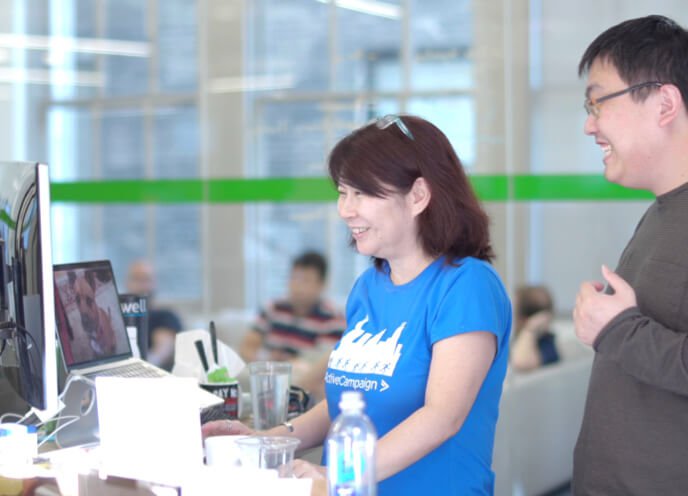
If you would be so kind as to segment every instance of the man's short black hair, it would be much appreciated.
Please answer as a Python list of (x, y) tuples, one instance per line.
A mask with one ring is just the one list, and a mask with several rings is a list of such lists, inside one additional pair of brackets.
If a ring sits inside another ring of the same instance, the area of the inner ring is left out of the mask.
[(327, 262), (325, 258), (321, 253), (314, 251), (306, 251), (293, 260), (292, 268), (300, 267), (305, 268), (314, 268), (319, 274), (321, 281), (324, 281), (327, 275)]
[[(578, 68), (579, 77), (587, 73), (596, 59), (610, 63), (614, 66), (622, 80), (629, 85), (653, 81), (673, 84), (679, 89), (685, 106), (688, 101), (688, 32), (673, 20), (661, 15), (652, 15), (644, 17), (628, 20), (614, 26), (601, 33), (587, 48), (580, 61)], [(650, 93), (648, 89), (632, 92), (632, 97), (642, 101)]]

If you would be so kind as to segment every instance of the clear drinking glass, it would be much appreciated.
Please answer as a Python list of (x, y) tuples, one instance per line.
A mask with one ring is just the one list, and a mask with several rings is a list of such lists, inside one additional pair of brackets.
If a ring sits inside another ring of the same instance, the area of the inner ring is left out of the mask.
[(249, 363), (251, 395), (254, 427), (258, 430), (265, 430), (279, 425), (287, 420), (291, 372), (291, 364), (285, 362), (263, 361)]

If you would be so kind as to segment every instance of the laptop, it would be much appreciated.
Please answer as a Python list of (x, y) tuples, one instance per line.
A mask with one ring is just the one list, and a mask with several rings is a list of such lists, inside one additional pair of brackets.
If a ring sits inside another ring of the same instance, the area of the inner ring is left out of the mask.
[[(155, 378), (171, 376), (168, 372), (134, 356), (132, 350), (120, 304), (119, 297), (112, 267), (109, 260), (92, 261), (53, 265), (54, 273), (57, 329), (67, 373), (93, 379), (103, 376), (128, 377), (148, 377)], [(198, 387), (200, 407), (221, 403), (222, 399)]]

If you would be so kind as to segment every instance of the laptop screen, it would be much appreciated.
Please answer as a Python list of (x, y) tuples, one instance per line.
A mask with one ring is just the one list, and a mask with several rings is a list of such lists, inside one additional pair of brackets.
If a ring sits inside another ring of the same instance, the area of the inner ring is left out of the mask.
[(118, 298), (118, 294), (111, 265), (108, 260), (54, 265), (55, 294), (57, 313), (57, 329), (67, 370), (86, 368), (131, 357), (132, 353)]

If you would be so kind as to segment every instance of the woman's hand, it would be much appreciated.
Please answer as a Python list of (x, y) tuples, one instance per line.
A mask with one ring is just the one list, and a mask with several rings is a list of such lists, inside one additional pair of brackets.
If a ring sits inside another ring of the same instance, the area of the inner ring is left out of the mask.
[(299, 478), (322, 479), (326, 479), (326, 467), (324, 466), (314, 465), (304, 460), (298, 459), (293, 461), (293, 473), (294, 477)]
[(230, 435), (252, 435), (257, 433), (244, 424), (237, 420), (217, 420), (208, 422), (202, 425), (202, 438), (204, 439), (211, 436)]

